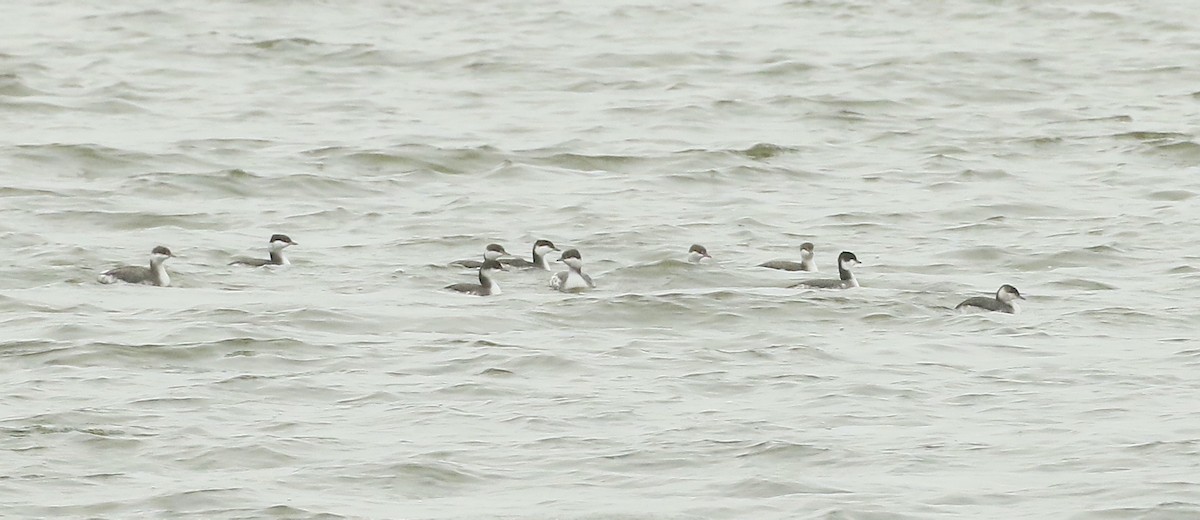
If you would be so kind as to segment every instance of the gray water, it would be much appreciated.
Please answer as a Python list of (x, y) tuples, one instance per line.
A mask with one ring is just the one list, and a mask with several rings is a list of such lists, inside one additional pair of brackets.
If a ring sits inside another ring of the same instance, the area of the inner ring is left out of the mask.
[[(0, 28), (0, 338), (0, 516), (15, 518), (654, 518), (658, 519), (1193, 518), (1200, 516), (1199, 306), (1200, 80), (1200, 5), (1193, 2), (884, 1), (620, 2), (118, 2), (108, 5), (36, 0), (6, 5)], [(476, 275), (448, 265), (495, 241), (525, 255), (538, 237), (580, 249), (598, 290), (573, 296), (550, 291), (545, 272), (503, 272), (501, 296), (477, 299), (441, 289)], [(806, 275), (755, 268), (763, 260), (796, 257), (801, 242), (815, 241), (822, 276), (833, 276), (837, 252), (856, 252), (862, 289), (829, 292), (786, 288)], [(96, 274), (120, 264), (143, 264), (155, 244), (173, 248), (171, 288), (97, 284)], [(1028, 297), (1020, 315), (958, 314), (955, 303), (1013, 283)], [(263, 256), (271, 232), (295, 238), (286, 270), (226, 266), (234, 255)], [(706, 244), (716, 261), (699, 267), (682, 262), (691, 242)]]

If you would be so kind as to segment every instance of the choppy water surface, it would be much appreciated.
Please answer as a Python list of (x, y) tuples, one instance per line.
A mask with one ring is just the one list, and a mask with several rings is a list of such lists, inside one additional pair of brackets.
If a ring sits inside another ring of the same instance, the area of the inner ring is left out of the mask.
[[(121, 2), (96, 6), (45, 0), (7, 6), (0, 44), (0, 321), (0, 503), (5, 517), (336, 518), (1189, 518), (1200, 515), (1200, 389), (1198, 208), (1200, 92), (1200, 8), (1194, 2), (890, 2), (824, 1), (693, 3), (615, 2)], [(475, 275), (447, 265), (496, 240), (525, 255), (537, 237), (580, 249), (600, 289), (580, 296), (551, 292), (544, 273), (504, 272), (502, 296), (476, 299), (440, 289)], [(827, 277), (840, 250), (857, 252), (863, 289), (838, 293), (786, 289), (799, 275), (754, 268), (763, 260), (791, 257), (810, 239)], [(159, 243), (174, 249), (172, 288), (99, 285), (95, 275), (115, 265), (142, 262)], [(959, 315), (949, 309), (967, 296), (990, 294), (1006, 282), (1028, 294), (1022, 315)], [(260, 254), (275, 231), (298, 240), (288, 270), (227, 267), (232, 255)], [(694, 267), (681, 261), (693, 241), (707, 245), (716, 263)]]

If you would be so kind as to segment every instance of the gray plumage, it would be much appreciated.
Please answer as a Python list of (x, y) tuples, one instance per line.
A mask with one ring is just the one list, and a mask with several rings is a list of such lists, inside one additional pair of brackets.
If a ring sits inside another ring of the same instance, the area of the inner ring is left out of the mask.
[(994, 297), (972, 297), (965, 300), (955, 307), (955, 309), (962, 310), (974, 308), (995, 312), (1001, 312), (1013, 314), (1019, 312), (1019, 308), (1016, 304), (1016, 299), (1025, 299), (1013, 285), (1004, 284), (997, 291)]
[[(570, 271), (563, 271), (554, 274), (551, 284), (553, 288), (557, 289), (564, 292), (583, 289), (582, 287), (572, 288), (566, 288), (567, 281), (570, 276)], [(577, 270), (575, 273), (580, 277), (587, 286), (587, 288), (595, 288), (596, 286), (592, 278), (587, 274)]]
[(163, 285), (161, 277), (157, 276), (154, 269), (140, 266), (124, 266), (104, 272), (102, 276), (101, 283), (112, 283), (119, 281), (129, 283), (154, 285), (159, 286)]
[(555, 289), (561, 288), (567, 280), (569, 273), (565, 271), (561, 271), (552, 275), (550, 286)]
[(496, 260), (490, 259), (483, 261), (479, 269), (479, 284), (465, 283), (453, 284), (445, 287), (449, 290), (469, 294), (481, 296), (497, 295), (501, 293), (499, 286), (492, 277), (494, 272), (503, 268)]
[(693, 244), (688, 251), (687, 261), (690, 263), (698, 263), (707, 258), (711, 259), (711, 256), (703, 245), (697, 244)]
[(791, 287), (795, 288), (834, 289), (845, 289), (859, 287), (859, 284), (851, 271), (851, 267), (861, 263), (852, 252), (844, 251), (838, 257), (839, 279), (819, 279), (807, 280), (797, 283)]
[(818, 270), (815, 263), (814, 252), (814, 245), (810, 242), (806, 242), (801, 245), (801, 261), (777, 260), (768, 261), (758, 265), (762, 267), (787, 271), (804, 271), (815, 272)]
[(575, 292), (595, 288), (595, 284), (591, 277), (582, 272), (582, 261), (580, 253), (577, 249), (569, 249), (562, 254), (559, 260), (567, 264), (569, 270), (556, 273), (550, 278), (550, 287), (561, 292)]
[(802, 262), (798, 262), (785, 260), (773, 260), (759, 264), (759, 267), (763, 267), (780, 270), (789, 271), (814, 271), (810, 264), (806, 264)]
[(270, 237), (268, 242), (269, 256), (267, 259), (246, 257), (237, 257), (228, 265), (242, 265), (254, 267), (260, 267), (270, 265), (289, 265), (290, 261), (286, 257), (283, 252), (286, 247), (299, 244), (291, 240), (287, 235), (279, 234), (275, 234)]
[(245, 257), (236, 257), (229, 265), (242, 265), (254, 267), (261, 267), (267, 265), (281, 265), (275, 258), (265, 259)]
[(119, 282), (160, 286), (169, 286), (170, 278), (163, 265), (165, 260), (174, 256), (168, 248), (161, 246), (157, 246), (151, 251), (150, 267), (134, 266), (124, 266), (109, 270), (99, 275), (98, 282), (108, 284)]
[[(507, 252), (501, 244), (492, 243), (485, 246), (484, 260), (497, 260), (504, 256), (508, 256)], [(483, 265), (483, 261), (466, 259), (453, 262), (450, 264), (467, 268), (478, 269)]]
[(525, 269), (534, 269), (549, 270), (548, 260), (545, 256), (552, 251), (558, 251), (558, 248), (550, 240), (539, 239), (534, 244), (532, 250), (531, 261), (520, 257), (502, 258), (499, 260), (501, 264), (514, 268)]
[(519, 269), (525, 269), (537, 267), (540, 265), (520, 257), (514, 257), (512, 258), (504, 258), (499, 260), (502, 265)]
[(798, 288), (829, 289), (845, 289), (853, 287), (853, 285), (847, 281), (839, 279), (815, 279), (801, 282), (794, 285), (791, 287)]

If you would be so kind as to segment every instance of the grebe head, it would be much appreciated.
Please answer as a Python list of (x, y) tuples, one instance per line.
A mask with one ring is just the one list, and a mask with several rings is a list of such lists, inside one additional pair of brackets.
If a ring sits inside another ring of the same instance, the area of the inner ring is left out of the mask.
[(1025, 299), (1015, 287), (1008, 284), (1003, 284), (997, 292), (997, 299), (1005, 303), (1011, 303), (1018, 299)]
[(482, 273), (488, 274), (492, 274), (496, 272), (505, 270), (504, 266), (498, 261), (493, 259), (487, 259), (482, 263), (480, 268)]
[(582, 267), (582, 260), (580, 252), (576, 249), (569, 249), (562, 253), (559, 260), (565, 263), (572, 268), (579, 269)]
[(280, 234), (273, 234), (269, 240), (269, 250), (275, 252), (282, 251), (283, 249), (292, 245), (299, 245), (286, 235)]
[(808, 260), (814, 258), (814, 244), (810, 242), (805, 242), (800, 246), (801, 252), (801, 258), (804, 260)]
[(839, 268), (848, 269), (861, 264), (854, 253), (847, 251), (843, 251), (838, 258)]
[(167, 247), (161, 246), (156, 246), (151, 253), (151, 261), (156, 264), (164, 262), (167, 259), (175, 256)]
[(534, 252), (540, 256), (543, 256), (547, 254), (552, 251), (558, 251), (558, 249), (552, 242), (548, 240), (541, 239), (536, 241), (533, 248)]
[(495, 243), (491, 243), (486, 246), (484, 256), (485, 260), (495, 260), (503, 256), (508, 256), (508, 254), (504, 247)]

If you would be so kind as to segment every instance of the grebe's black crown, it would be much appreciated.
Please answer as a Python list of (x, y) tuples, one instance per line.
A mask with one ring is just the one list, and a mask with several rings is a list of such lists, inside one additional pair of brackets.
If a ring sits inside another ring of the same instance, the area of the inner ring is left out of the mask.
[(581, 256), (580, 252), (576, 249), (570, 249), (563, 252), (559, 260), (564, 260), (570, 258), (580, 259), (581, 261)]

